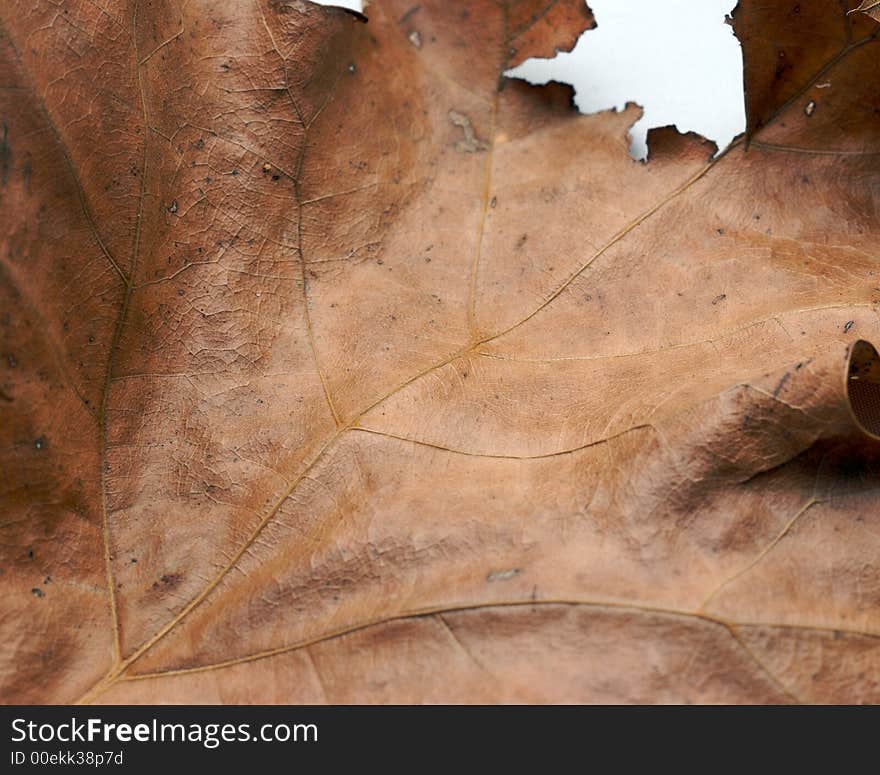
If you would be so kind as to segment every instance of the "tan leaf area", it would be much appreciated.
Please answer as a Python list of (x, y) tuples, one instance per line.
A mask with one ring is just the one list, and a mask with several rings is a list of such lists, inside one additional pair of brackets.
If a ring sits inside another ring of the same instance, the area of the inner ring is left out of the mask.
[(366, 23), (355, 14), (293, 0), (120, 3), (6, 2), (0, 10), (0, 457), (0, 696), (6, 702), (878, 702), (880, 695), (880, 361), (869, 341), (879, 341), (880, 27), (834, 0), (741, 2), (733, 22), (744, 49), (750, 135), (717, 157), (710, 143), (670, 128), (651, 131), (646, 165), (628, 157), (626, 133), (639, 109), (579, 116), (564, 86), (537, 88), (501, 76), (520, 60), (571, 46), (593, 18), (579, 0), (375, 1)]
[(851, 13), (861, 12), (867, 15), (876, 21), (880, 22), (880, 0), (863, 0), (861, 4), (850, 12)]

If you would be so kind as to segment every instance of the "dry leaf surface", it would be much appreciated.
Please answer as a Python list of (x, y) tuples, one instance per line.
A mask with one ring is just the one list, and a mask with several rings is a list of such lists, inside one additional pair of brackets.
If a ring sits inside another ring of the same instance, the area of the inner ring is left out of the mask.
[(295, 0), (232, 2), (121, 0), (110, 5), (7, 1), (0, 9), (0, 236), (2, 469), (0, 695), (7, 702), (880, 702), (880, 364), (870, 342), (880, 335), (877, 208), (880, 185), (880, 43), (875, 22), (832, 1), (742, 0), (733, 22), (744, 48), (750, 137), (717, 158), (708, 142), (667, 129), (651, 132), (649, 164), (630, 159), (625, 136), (639, 109), (579, 116), (561, 85), (539, 89), (500, 76), (523, 59), (570, 46), (593, 21), (580, 1), (374, 2), (368, 18)]
[(880, 0), (864, 0), (857, 8), (849, 13), (861, 12), (867, 14), (868, 16), (876, 21), (880, 21)]

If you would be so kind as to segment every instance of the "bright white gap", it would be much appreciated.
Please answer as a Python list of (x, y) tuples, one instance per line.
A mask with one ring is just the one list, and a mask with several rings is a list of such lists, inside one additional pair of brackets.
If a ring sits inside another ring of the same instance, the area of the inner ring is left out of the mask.
[(360, 12), (363, 12), (363, 0), (313, 0), (316, 4), (331, 6), (337, 6)]
[(731, 26), (724, 21), (738, 0), (589, 0), (598, 27), (583, 34), (570, 54), (564, 52), (551, 59), (530, 59), (506, 74), (538, 85), (553, 81), (571, 84), (575, 90), (575, 104), (582, 113), (624, 109), (627, 101), (641, 105), (644, 115), (630, 128), (631, 154), (635, 159), (647, 159), (646, 135), (650, 128), (674, 124), (680, 132), (693, 131), (716, 143), (720, 153), (745, 127), (742, 51)]
[[(674, 124), (680, 132), (693, 131), (716, 143), (720, 153), (745, 127), (741, 47), (726, 19), (736, 5), (738, 0), (589, 0), (588, 4), (594, 14), (598, 27), (583, 34), (571, 53), (564, 52), (551, 59), (530, 59), (506, 74), (538, 85), (553, 81), (571, 84), (575, 90), (575, 104), (583, 114), (612, 109), (623, 110), (628, 102), (634, 102), (643, 108), (643, 115), (630, 129), (631, 153), (635, 159), (647, 159), (646, 135), (650, 128)], [(325, 5), (337, 5), (363, 11), (363, 0), (315, 0)]]

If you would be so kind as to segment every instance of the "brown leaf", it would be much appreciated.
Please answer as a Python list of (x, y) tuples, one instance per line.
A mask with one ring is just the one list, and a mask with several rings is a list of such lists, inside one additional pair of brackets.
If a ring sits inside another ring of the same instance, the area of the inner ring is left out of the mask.
[(861, 12), (867, 15), (874, 20), (880, 22), (880, 0), (863, 0), (861, 4), (856, 8), (851, 10), (849, 13)]
[(734, 20), (745, 54), (750, 137), (714, 159), (714, 146), (670, 128), (652, 131), (647, 165), (628, 157), (625, 135), (638, 110), (578, 116), (564, 87), (538, 89), (500, 75), (520, 59), (570, 45), (592, 21), (579, 2), (375, 2), (366, 25), (355, 15), (298, 1), (132, 3), (112, 6), (6, 3), (0, 32), (0, 292), (2, 296), (2, 698), (18, 702), (559, 702), (875, 702), (880, 700), (880, 479), (880, 364), (869, 341), (880, 334), (876, 195), (880, 141), (877, 27), (843, 12), (837, 0), (799, 5), (743, 0)]

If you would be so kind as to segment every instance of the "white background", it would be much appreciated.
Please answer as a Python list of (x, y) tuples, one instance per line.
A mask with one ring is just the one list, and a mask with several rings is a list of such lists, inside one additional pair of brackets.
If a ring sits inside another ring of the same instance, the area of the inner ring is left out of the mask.
[[(537, 84), (553, 80), (574, 85), (576, 105), (584, 113), (621, 108), (633, 101), (643, 108), (643, 115), (630, 130), (632, 156), (646, 158), (645, 137), (649, 128), (674, 124), (681, 132), (694, 131), (715, 142), (721, 151), (745, 127), (741, 48), (725, 18), (736, 5), (737, 0), (589, 0), (598, 27), (584, 33), (571, 53), (561, 53), (552, 59), (531, 59), (508, 73)], [(343, 5), (361, 11), (360, 0), (342, 0), (334, 3), (318, 0), (324, 4)]]

